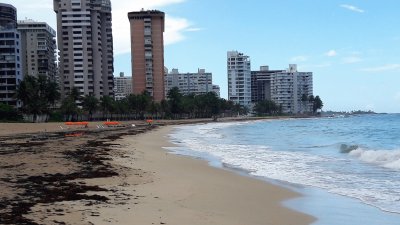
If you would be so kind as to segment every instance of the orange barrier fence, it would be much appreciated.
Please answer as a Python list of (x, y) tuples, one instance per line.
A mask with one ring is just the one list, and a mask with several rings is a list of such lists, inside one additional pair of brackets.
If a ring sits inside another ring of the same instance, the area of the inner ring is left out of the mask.
[(89, 123), (90, 122), (65, 122), (65, 125), (79, 125), (87, 127)]
[(103, 123), (104, 125), (108, 126), (112, 126), (121, 125), (121, 123), (117, 121), (107, 121)]

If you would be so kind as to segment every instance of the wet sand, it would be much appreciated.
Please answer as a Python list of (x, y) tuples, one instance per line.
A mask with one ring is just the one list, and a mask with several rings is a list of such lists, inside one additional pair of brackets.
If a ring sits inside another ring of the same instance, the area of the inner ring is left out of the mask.
[(281, 206), (282, 201), (299, 195), (281, 187), (269, 184), (259, 180), (239, 175), (231, 171), (210, 167), (207, 162), (171, 154), (161, 148), (170, 145), (167, 141), (166, 137), (172, 126), (157, 127), (138, 124), (134, 127), (130, 126), (108, 129), (88, 129), (81, 138), (68, 138), (59, 133), (48, 132), (44, 140), (32, 140), (32, 134), (16, 134), (0, 138), (1, 155), (0, 186), (4, 187), (0, 194), (0, 223), (23, 224), (223, 224), (286, 224), (311, 224), (313, 218)]

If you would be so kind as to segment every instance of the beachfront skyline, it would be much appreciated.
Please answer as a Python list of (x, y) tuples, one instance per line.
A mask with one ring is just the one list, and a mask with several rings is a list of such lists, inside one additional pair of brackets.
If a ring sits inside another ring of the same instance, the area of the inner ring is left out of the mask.
[[(400, 53), (400, 32), (396, 27), (400, 21), (397, 11), (400, 7), (400, 1), (388, 0), (383, 4), (377, 1), (341, 1), (317, 2), (305, 0), (287, 1), (271, 1), (233, 2), (224, 0), (218, 1), (172, 0), (134, 1), (112, 0), (115, 70), (114, 75), (124, 72), (129, 76), (131, 71), (130, 56), (130, 42), (128, 12), (143, 9), (157, 9), (166, 12), (165, 53), (165, 65), (168, 69), (177, 68), (183, 72), (192, 72), (201, 67), (213, 73), (213, 83), (221, 86), (221, 97), (227, 98), (226, 51), (237, 50), (250, 56), (252, 70), (258, 70), (260, 65), (268, 65), (272, 69), (285, 69), (289, 63), (297, 63), (301, 72), (314, 72), (314, 94), (321, 96), (324, 103), (324, 110), (373, 110), (379, 112), (400, 112)], [(6, 0), (2, 2), (14, 5), (18, 12), (18, 21), (26, 18), (49, 23), (55, 30), (56, 18), (51, 0), (39, 0), (34, 3), (28, 3), (22, 0)]]

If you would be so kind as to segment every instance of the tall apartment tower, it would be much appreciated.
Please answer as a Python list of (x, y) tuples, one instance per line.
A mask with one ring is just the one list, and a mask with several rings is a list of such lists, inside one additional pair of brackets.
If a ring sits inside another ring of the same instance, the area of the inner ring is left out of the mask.
[(23, 78), (23, 74), (21, 62), (21, 41), (19, 32), (17, 30), (17, 11), (15, 7), (8, 4), (0, 3), (0, 103), (11, 105), (16, 107), (20, 106), (15, 98), (16, 89), (18, 84)]
[(56, 80), (57, 69), (56, 64), (56, 31), (52, 28), (45, 22), (36, 22), (32, 20), (25, 20), (23, 21), (18, 21), (18, 30), (21, 34), (22, 56), (22, 68), (25, 74), (25, 75), (36, 76), (45, 76), (54, 81)]
[(111, 8), (111, 4), (110, 0), (53, 0), (54, 11), (57, 15), (58, 46), (60, 51), (59, 73), (63, 97), (70, 92), (72, 88), (77, 87), (81, 95), (92, 95), (98, 98), (102, 96), (113, 96), (113, 48)]
[(228, 99), (243, 106), (250, 107), (251, 103), (251, 68), (250, 57), (236, 51), (229, 51), (227, 54), (227, 62), (228, 84)]
[(275, 102), (276, 104), (281, 106), (284, 113), (294, 113), (292, 114), (312, 112), (312, 104), (307, 101), (302, 101), (302, 95), (307, 96), (313, 95), (313, 76), (312, 72), (299, 72), (297, 69), (297, 65), (293, 64), (290, 64), (288, 70), (271, 74), (271, 100)]
[(136, 12), (129, 12), (128, 17), (130, 22), (131, 38), (131, 49), (132, 71), (132, 86), (134, 94), (139, 94), (146, 90), (152, 97), (156, 101), (161, 101), (164, 97), (164, 51), (163, 36), (165, 20), (164, 21), (165, 16), (164, 12), (154, 10), (142, 11)]

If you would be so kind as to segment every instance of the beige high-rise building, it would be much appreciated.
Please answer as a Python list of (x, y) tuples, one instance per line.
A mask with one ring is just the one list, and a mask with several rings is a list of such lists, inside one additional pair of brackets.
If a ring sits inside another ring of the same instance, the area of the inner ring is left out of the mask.
[(161, 101), (164, 97), (164, 50), (163, 37), (165, 18), (164, 12), (154, 10), (142, 11), (136, 12), (129, 12), (128, 17), (130, 22), (131, 36), (131, 49), (132, 71), (132, 86), (134, 94), (139, 94), (146, 90), (152, 97), (156, 101)]
[(50, 79), (54, 81), (56, 80), (57, 71), (56, 62), (56, 31), (52, 28), (45, 22), (36, 22), (32, 20), (24, 20), (22, 21), (18, 21), (18, 30), (21, 35), (22, 57), (22, 69), (26, 75), (34, 76), (36, 77), (41, 76), (45, 76)]
[(58, 46), (60, 51), (59, 73), (63, 96), (69, 93), (72, 88), (77, 87), (81, 95), (92, 95), (98, 98), (108, 95), (113, 97), (113, 45), (111, 17), (111, 4), (110, 0), (53, 0), (54, 6), (54, 10), (57, 15)]

